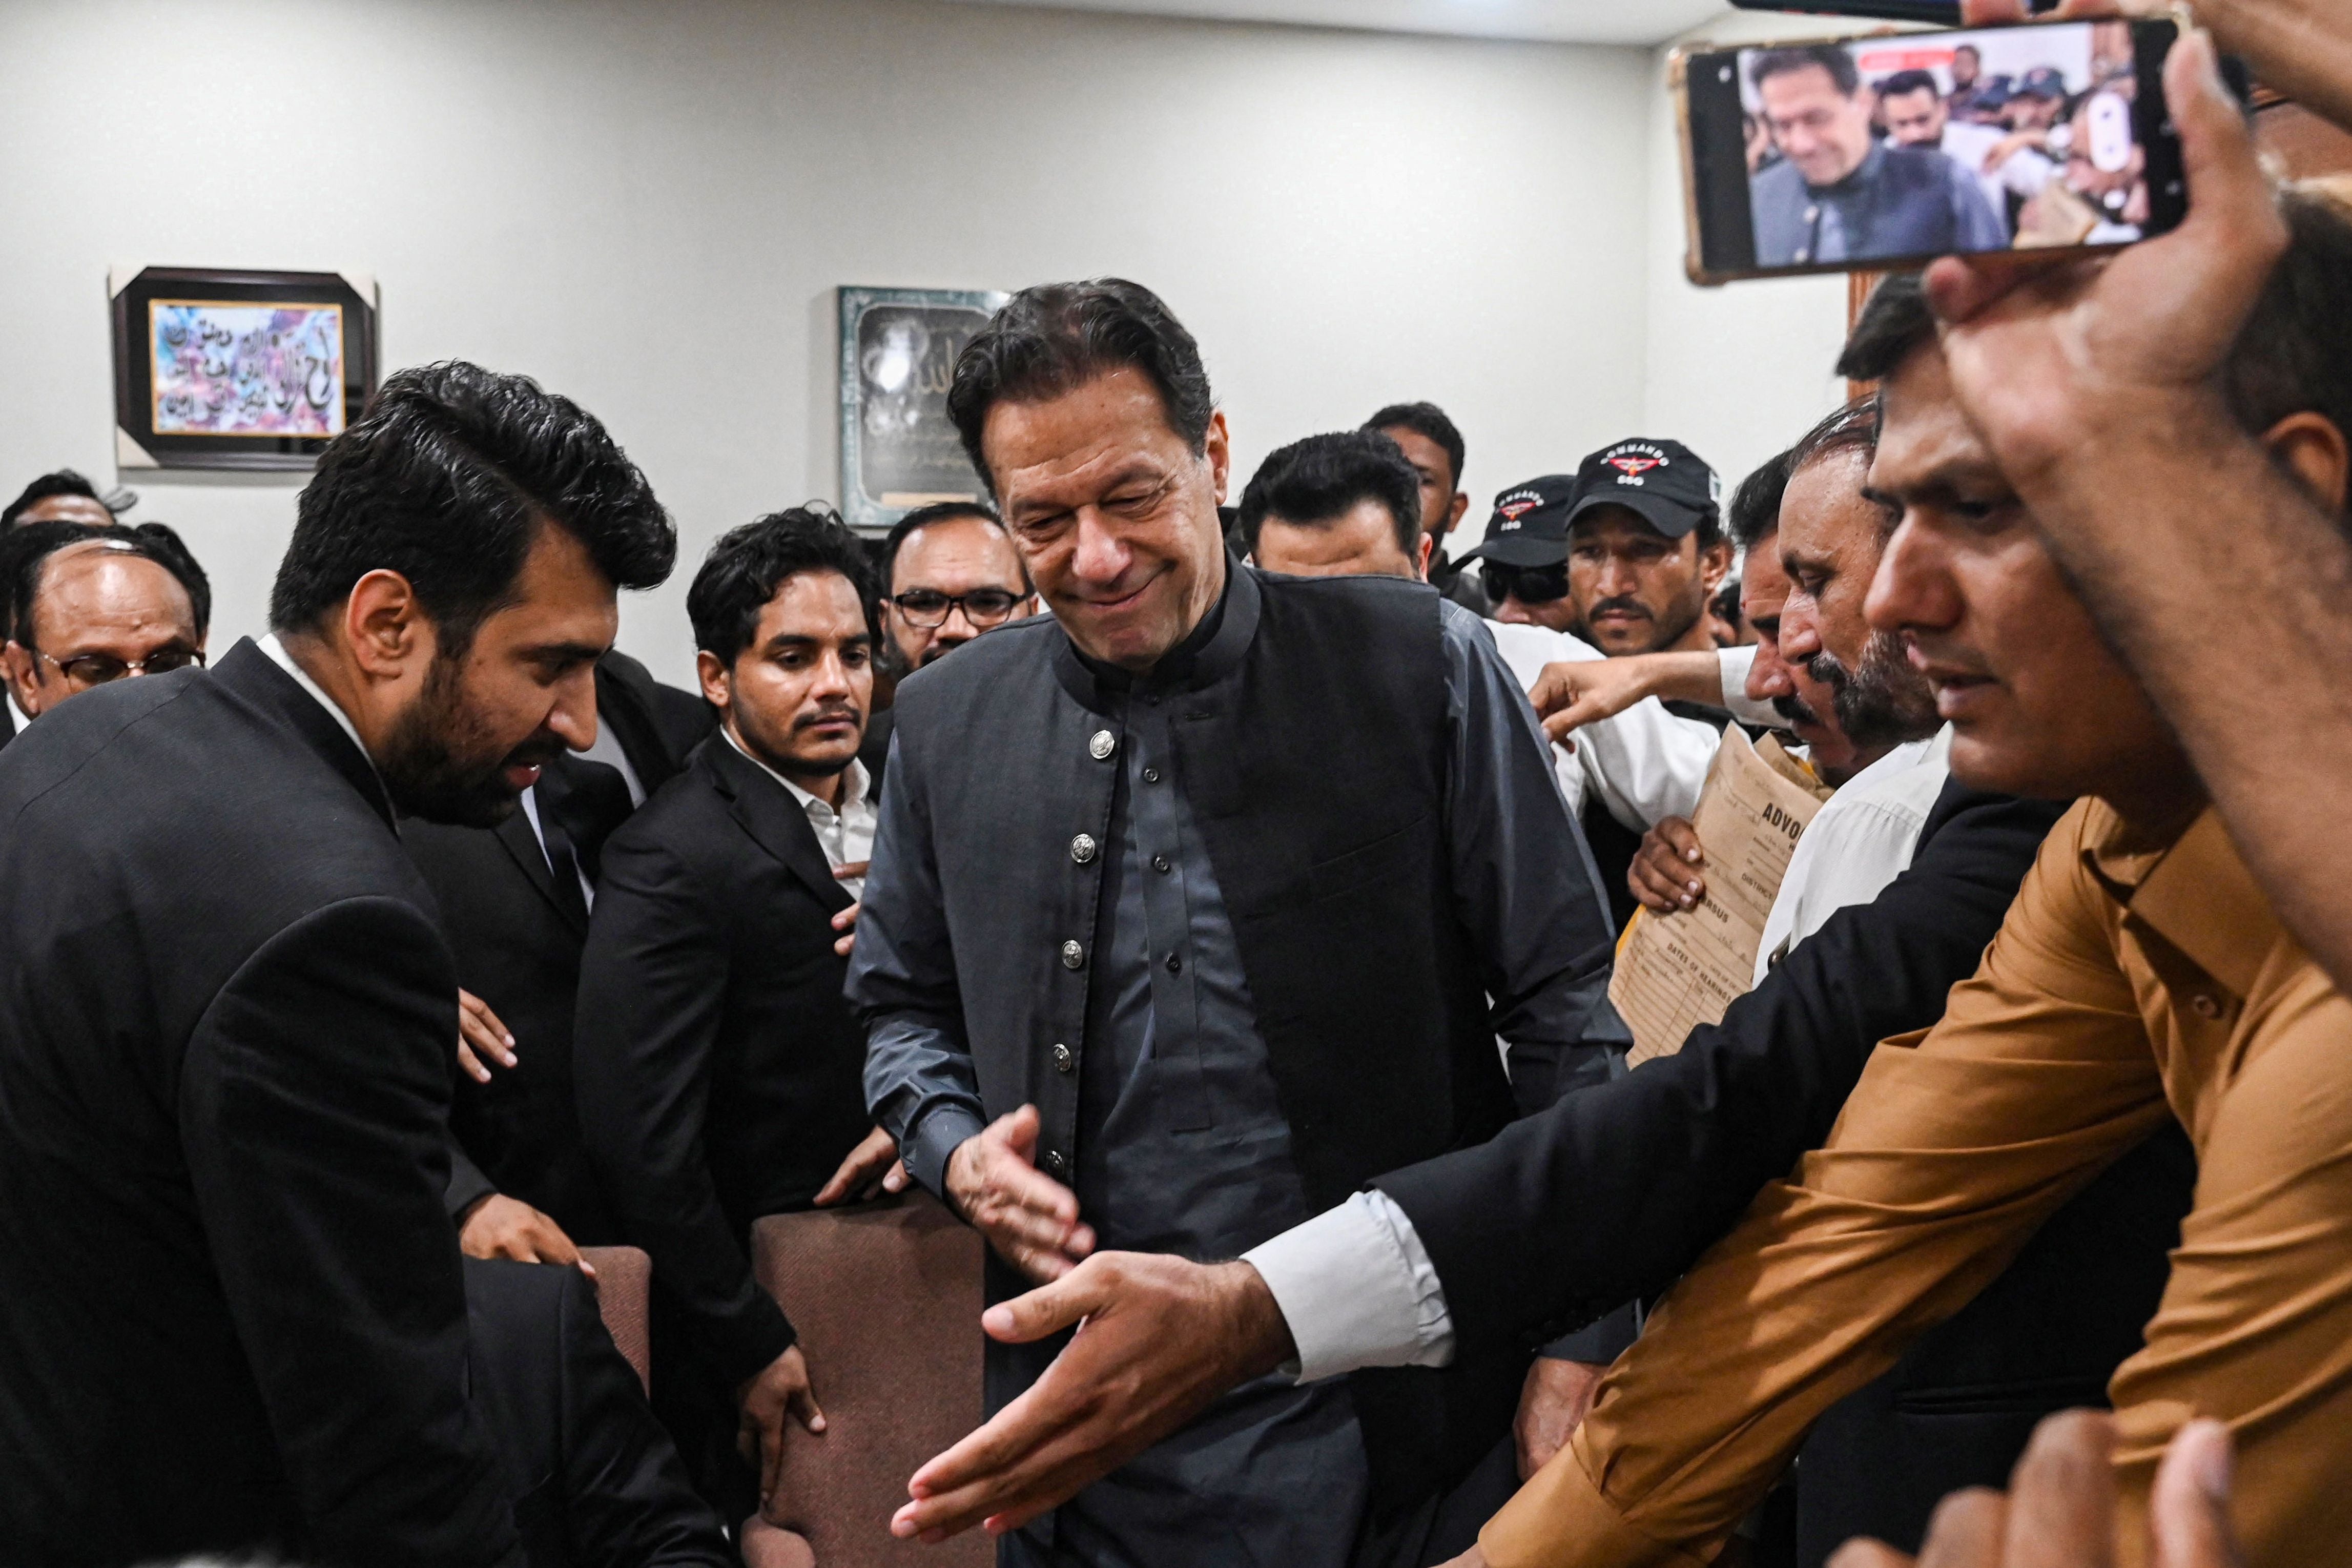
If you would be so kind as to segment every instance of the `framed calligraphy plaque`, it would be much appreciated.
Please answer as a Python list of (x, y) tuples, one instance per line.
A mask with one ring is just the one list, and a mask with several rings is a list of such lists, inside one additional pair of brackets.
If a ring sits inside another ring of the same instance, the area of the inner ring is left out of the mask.
[(303, 470), (358, 416), (377, 385), (377, 292), (373, 279), (344, 274), (150, 268), (116, 269), (110, 278), (119, 467)]
[(1009, 296), (1000, 291), (841, 288), (838, 293), (841, 493), (845, 519), (858, 529), (880, 532), (916, 507), (949, 500), (981, 500), (985, 492), (947, 415), (946, 398), (957, 356)]

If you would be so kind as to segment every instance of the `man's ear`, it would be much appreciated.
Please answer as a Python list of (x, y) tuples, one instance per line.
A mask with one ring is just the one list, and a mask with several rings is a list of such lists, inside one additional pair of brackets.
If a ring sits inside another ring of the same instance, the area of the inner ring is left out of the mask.
[(1226, 502), (1230, 470), (1229, 434), (1223, 410), (1212, 411), (1203, 443), (1203, 456), (1210, 465), (1217, 503), (1221, 505)]
[(19, 709), (27, 718), (37, 717), (42, 710), (37, 656), (11, 638), (0, 651), (0, 672), (5, 672), (8, 690)]
[(2265, 450), (2332, 515), (2340, 515), (2346, 510), (2348, 484), (2352, 484), (2352, 451), (2348, 451), (2346, 435), (2333, 422), (2315, 411), (2302, 411), (2286, 416), (2265, 432), (2262, 439)]
[(698, 683), (705, 700), (724, 711), (730, 704), (731, 686), (729, 668), (712, 653), (707, 650), (698, 650), (696, 657)]
[(1415, 575), (1423, 581), (1427, 579), (1429, 563), (1433, 553), (1434, 541), (1425, 531), (1419, 536), (1414, 559)]
[(1733, 546), (1727, 539), (1718, 539), (1716, 542), (1701, 549), (1698, 553), (1701, 576), (1707, 595), (1711, 597), (1728, 572), (1733, 559)]
[(1441, 532), (1449, 535), (1461, 522), (1468, 508), (1470, 500), (1466, 493), (1457, 490), (1454, 495)]
[(434, 631), (409, 581), (402, 574), (379, 568), (364, 574), (354, 585), (345, 604), (341, 626), (352, 659), (364, 675), (381, 679), (394, 679), (408, 672), (420, 658), (429, 662), (436, 646)]

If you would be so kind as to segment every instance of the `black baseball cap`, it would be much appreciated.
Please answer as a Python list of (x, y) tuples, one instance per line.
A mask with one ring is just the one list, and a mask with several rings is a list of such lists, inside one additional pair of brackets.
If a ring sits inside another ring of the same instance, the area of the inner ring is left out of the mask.
[(2029, 69), (2012, 89), (2010, 97), (2032, 97), (2063, 100), (2070, 96), (2063, 74), (2054, 67), (2043, 66)]
[(1571, 475), (1547, 475), (1507, 489), (1496, 496), (1484, 540), (1460, 558), (1465, 562), (1477, 557), (1512, 567), (1538, 567), (1561, 563), (1568, 556), (1568, 521), (1579, 491), (1579, 480)]
[(1578, 496), (1565, 521), (1571, 529), (1577, 518), (1601, 506), (1622, 506), (1637, 513), (1655, 532), (1676, 541), (1695, 531), (1708, 515), (1720, 516), (1720, 481), (1711, 468), (1679, 442), (1662, 438), (1633, 438), (1615, 443), (1586, 458), (1577, 476)]

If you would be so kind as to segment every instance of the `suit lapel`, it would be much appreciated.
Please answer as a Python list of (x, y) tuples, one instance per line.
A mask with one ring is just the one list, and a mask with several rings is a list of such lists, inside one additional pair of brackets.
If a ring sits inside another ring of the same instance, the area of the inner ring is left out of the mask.
[(205, 676), (273, 716), (295, 731), (396, 832), (395, 815), (384, 784), (365, 753), (325, 708), (250, 639), (242, 639)]
[(617, 659), (609, 657), (597, 665), (595, 674), (600, 722), (609, 725), (621, 750), (648, 796), (680, 769), (663, 743), (651, 717), (646, 695), (637, 689), (633, 672)]
[(723, 733), (710, 737), (698, 751), (695, 764), (709, 770), (719, 790), (730, 800), (730, 815), (759, 846), (802, 880), (829, 911), (837, 912), (854, 901), (833, 873), (831, 864), (799, 802), (785, 786), (737, 751)]
[(585, 928), (579, 918), (578, 911), (557, 896), (547, 855), (524, 811), (520, 808), (491, 831), (541, 897), (561, 914), (566, 924), (584, 935)]

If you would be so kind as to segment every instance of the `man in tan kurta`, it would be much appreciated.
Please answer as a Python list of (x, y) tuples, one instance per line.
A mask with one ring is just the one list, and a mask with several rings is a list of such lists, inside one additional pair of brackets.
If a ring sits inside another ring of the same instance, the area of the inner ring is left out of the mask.
[(1738, 1517), (1774, 1482), (1816, 1415), (1895, 1362), (1906, 1342), (1989, 1284), (2048, 1213), (2170, 1115), (2181, 1119), (2201, 1157), (2198, 1193), (2147, 1345), (2116, 1374), (2119, 1478), (2130, 1513), (2175, 1426), (2196, 1414), (2228, 1421), (2241, 1453), (2237, 1516), (2254, 1561), (2319, 1560), (2352, 1533), (2352, 1008), (2278, 927), (2208, 808), (2187, 827), (2137, 830), (2107, 806), (2086, 801), (2058, 825), (1978, 975), (1956, 989), (1942, 1024), (1879, 1048), (1826, 1146), (1771, 1189), (1667, 1298), (1571, 1443), (1487, 1528), (1481, 1544), (1494, 1565), (1705, 1562)]
[[(1856, 373), (1886, 376), (1885, 429), (1871, 484), (1903, 517), (1871, 595), (1873, 623), (1905, 633), (1956, 730), (1953, 773), (1979, 788), (2088, 797), (2059, 823), (1976, 976), (1954, 989), (1942, 1023), (1878, 1047), (1825, 1146), (1758, 1196), (1745, 1219), (1680, 1281), (1610, 1376), (1576, 1437), (1484, 1531), (1480, 1551), (1492, 1568), (1706, 1561), (1784, 1469), (1815, 1415), (1891, 1365), (1907, 1344), (1993, 1279), (2045, 1216), (2169, 1115), (2179, 1118), (2200, 1157), (2196, 1199), (2146, 1345), (2113, 1379), (2125, 1559), (2145, 1540), (2139, 1515), (2166, 1439), (2193, 1415), (2226, 1421), (2241, 1457), (2234, 1514), (2252, 1563), (2333, 1562), (2352, 1537), (2352, 1007), (2282, 929), (2238, 858), (2188, 760), (2110, 649), (1951, 395), (1948, 370), (1915, 288), (1908, 320), (1875, 302), (1878, 362)], [(2312, 417), (2276, 383), (2233, 412), (2327, 506), (2344, 508), (2343, 447), (2295, 439)]]

